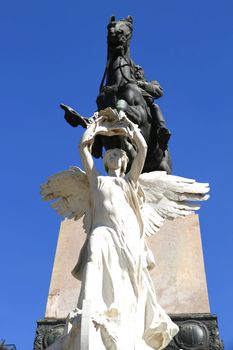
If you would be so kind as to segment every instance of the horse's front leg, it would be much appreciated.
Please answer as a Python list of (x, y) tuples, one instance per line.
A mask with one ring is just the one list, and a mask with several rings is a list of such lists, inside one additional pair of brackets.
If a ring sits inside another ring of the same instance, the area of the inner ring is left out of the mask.
[(116, 84), (112, 85), (105, 85), (102, 90), (105, 94), (116, 94), (118, 90), (118, 85)]
[(106, 91), (101, 91), (99, 95), (97, 97), (96, 101), (98, 109), (99, 110), (104, 109), (108, 107), (115, 108), (116, 104), (116, 100), (117, 100), (115, 92), (111, 92), (107, 93)]

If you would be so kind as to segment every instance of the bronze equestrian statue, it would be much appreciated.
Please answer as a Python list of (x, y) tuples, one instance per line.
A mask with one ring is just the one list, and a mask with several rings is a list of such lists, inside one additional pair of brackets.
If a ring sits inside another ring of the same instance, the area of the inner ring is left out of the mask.
[[(130, 40), (132, 36), (133, 26), (133, 20), (130, 15), (125, 19), (117, 21), (113, 15), (108, 25), (108, 38), (107, 62), (105, 70), (100, 86), (99, 94), (96, 99), (98, 110), (102, 110), (108, 107), (115, 109), (124, 110), (130, 120), (139, 126), (148, 146), (148, 151), (143, 172), (148, 172), (156, 170), (164, 170), (171, 174), (171, 159), (167, 148), (169, 139), (171, 134), (167, 128), (161, 111), (158, 105), (153, 101), (163, 95), (163, 90), (157, 81), (146, 81), (142, 67), (135, 65), (130, 56)], [(125, 150), (131, 162), (135, 156), (136, 152), (134, 148), (127, 138), (119, 136), (111, 137), (106, 137), (99, 134), (96, 138), (92, 150), (93, 155), (98, 158), (102, 156), (102, 149), (121, 148)], [(68, 106), (60, 105), (65, 111), (65, 118), (68, 123), (74, 127), (80, 125), (86, 128), (92, 119), (84, 118)]]

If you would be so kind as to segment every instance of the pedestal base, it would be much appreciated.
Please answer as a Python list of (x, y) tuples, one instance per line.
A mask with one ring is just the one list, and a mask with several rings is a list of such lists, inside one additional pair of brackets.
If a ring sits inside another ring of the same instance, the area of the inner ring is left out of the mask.
[[(223, 343), (219, 335), (217, 320), (217, 316), (213, 314), (205, 313), (201, 314), (182, 314), (170, 315), (171, 319), (180, 327), (180, 331), (166, 348), (166, 350), (223, 350), (224, 348)], [(37, 327), (34, 345), (34, 350), (44, 350), (62, 335), (65, 323), (65, 319), (45, 319), (43, 320), (37, 321)]]

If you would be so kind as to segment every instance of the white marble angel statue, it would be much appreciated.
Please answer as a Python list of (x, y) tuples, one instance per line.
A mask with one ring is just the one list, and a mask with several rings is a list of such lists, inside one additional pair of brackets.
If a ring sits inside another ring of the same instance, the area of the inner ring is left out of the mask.
[[(42, 195), (45, 200), (56, 200), (52, 205), (62, 216), (77, 220), (84, 216), (84, 226), (87, 236), (77, 264), (72, 272), (75, 277), (81, 279), (82, 283), (77, 309), (68, 319), (64, 336), (48, 349), (65, 350), (77, 350), (81, 348), (80, 343), (79, 315), (84, 300), (89, 300), (91, 304), (91, 318), (94, 326), (90, 334), (90, 340), (89, 349), (134, 350), (164, 349), (177, 333), (178, 328), (157, 302), (153, 283), (148, 270), (154, 266), (153, 257), (146, 244), (145, 237), (156, 233), (167, 218), (184, 217), (200, 207), (189, 202), (207, 200), (208, 184), (200, 184), (192, 180), (170, 175), (159, 171), (141, 174), (147, 151), (147, 146), (138, 126), (129, 121), (125, 114), (108, 108), (98, 114), (85, 132), (80, 143), (80, 153), (85, 172), (76, 167), (72, 167), (49, 178), (48, 182), (42, 186)], [(125, 175), (127, 164), (127, 155), (122, 149), (109, 149), (104, 156), (104, 163), (108, 176), (102, 176), (96, 170), (91, 153), (91, 148), (95, 138), (99, 134), (110, 136), (117, 135), (122, 135), (130, 139), (137, 152), (129, 172)]]

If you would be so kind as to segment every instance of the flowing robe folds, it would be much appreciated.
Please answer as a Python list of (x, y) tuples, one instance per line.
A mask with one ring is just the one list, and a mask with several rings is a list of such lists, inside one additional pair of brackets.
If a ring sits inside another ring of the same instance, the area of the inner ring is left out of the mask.
[(162, 349), (167, 345), (178, 331), (178, 327), (174, 324), (162, 308), (158, 305), (152, 281), (147, 266), (152, 263), (148, 259), (149, 253), (143, 233), (143, 224), (141, 218), (138, 200), (134, 184), (125, 177), (98, 176), (95, 188), (91, 189), (90, 208), (91, 225), (89, 233), (78, 263), (72, 274), (83, 281), (77, 308), (81, 309), (83, 300), (91, 300), (92, 318), (96, 327), (92, 331), (90, 339), (95, 349), (133, 350)]

